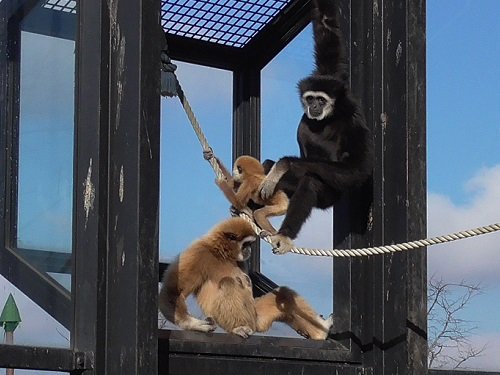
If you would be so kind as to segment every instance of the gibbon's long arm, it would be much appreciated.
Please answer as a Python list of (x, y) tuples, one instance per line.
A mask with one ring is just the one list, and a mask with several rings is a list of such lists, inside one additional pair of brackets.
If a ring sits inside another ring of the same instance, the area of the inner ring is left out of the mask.
[(243, 210), (247, 204), (249, 199), (249, 195), (244, 191), (246, 190), (244, 184), (240, 186), (237, 193), (235, 193), (232, 187), (233, 186), (233, 182), (232, 178), (229, 180), (216, 181), (216, 183), (229, 201), (237, 210)]
[(348, 70), (345, 59), (344, 42), (340, 29), (339, 18), (339, 5), (337, 0), (315, 0), (315, 8), (313, 14), (313, 27), (315, 38), (314, 49), (316, 65), (316, 69), (313, 74), (338, 76), (343, 79), (347, 79)]
[(223, 180), (221, 181), (216, 181), (216, 183), (220, 189), (233, 206), (237, 208), (242, 205), (237, 201), (236, 196), (230, 182), (227, 180)]
[(343, 191), (365, 180), (369, 174), (369, 172), (362, 169), (354, 168), (341, 162), (330, 162), (319, 160), (313, 160), (303, 159), (296, 157), (287, 157), (287, 159), (292, 166), (290, 168), (294, 173), (298, 172), (299, 175), (308, 175), (318, 179), (332, 188), (339, 191)]
[(233, 187), (234, 185), (234, 181), (233, 181), (231, 173), (230, 173), (222, 162), (217, 158), (216, 159), (217, 163), (219, 166), (221, 170), (223, 175), (227, 180), (230, 186)]
[(253, 195), (255, 191), (256, 187), (252, 185), (252, 181), (247, 180), (242, 182), (242, 183), (239, 187), (236, 193), (236, 197), (237, 201), (241, 202), (242, 206), (240, 209), (242, 209), (248, 205), (249, 201)]
[(306, 175), (317, 179), (337, 191), (343, 191), (365, 180), (369, 174), (369, 170), (365, 168), (355, 168), (342, 162), (331, 162), (320, 160), (309, 160), (304, 158), (294, 157), (285, 157), (275, 164), (261, 185), (260, 190), (263, 198), (267, 199), (273, 195), (277, 184), (285, 174), (289, 171), (298, 179), (302, 178)]

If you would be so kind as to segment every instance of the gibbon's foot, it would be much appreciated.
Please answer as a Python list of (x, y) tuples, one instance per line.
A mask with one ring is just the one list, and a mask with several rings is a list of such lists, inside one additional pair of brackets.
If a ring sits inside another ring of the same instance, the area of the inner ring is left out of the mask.
[(334, 315), (332, 312), (327, 319), (325, 319), (321, 316), (320, 316), (323, 320), (323, 324), (326, 329), (328, 330), (333, 326), (334, 322)]
[[(296, 330), (297, 333), (307, 339), (320, 340), (326, 340), (328, 337), (332, 326), (334, 321), (333, 314), (332, 314), (325, 320), (322, 315), (317, 315), (316, 323), (315, 324), (316, 328), (312, 328), (311, 333), (305, 330), (299, 329)], [(318, 325), (323, 327), (319, 329)]]
[(212, 318), (208, 318), (204, 320), (197, 319), (191, 316), (177, 323), (178, 326), (183, 329), (204, 332), (210, 332), (214, 331), (217, 327), (213, 319)]
[(322, 315), (318, 315), (318, 319), (319, 323), (323, 326), (323, 330), (317, 335), (313, 339), (320, 340), (325, 340), (328, 338), (332, 325), (333, 327), (334, 321), (334, 316), (332, 312), (327, 319), (324, 319)]
[(289, 170), (291, 166), (291, 162), (289, 157), (285, 157), (280, 159), (277, 163), (273, 164), (272, 168), (261, 183), (258, 189), (260, 195), (263, 200), (267, 200), (271, 198), (275, 192), (278, 183), (285, 173)]
[(251, 218), (253, 218), (253, 212), (250, 208), (246, 207), (241, 210), (238, 210), (236, 207), (232, 206), (230, 208), (230, 212), (231, 216), (236, 217), (240, 215), (240, 213), (244, 213), (245, 214)]
[(282, 235), (280, 233), (270, 236), (270, 238), (273, 248), (272, 250), (274, 254), (280, 254), (280, 255), (284, 254), (288, 252), (294, 247), (294, 243), (293, 242), (289, 237)]
[(310, 337), (309, 333), (306, 331), (298, 330), (295, 332), (301, 336), (307, 339), (311, 338)]
[(261, 230), (259, 233), (259, 237), (262, 239), (264, 239), (264, 238), (272, 236), (272, 233), (269, 232), (265, 230)]
[(271, 198), (274, 193), (278, 181), (272, 178), (273, 177), (269, 178), (269, 174), (261, 184), (259, 188), (262, 199), (266, 200)]
[(247, 326), (239, 326), (241, 327), (237, 327), (232, 330), (232, 333), (240, 336), (244, 338), (247, 338), (255, 332), (249, 327)]
[(231, 206), (230, 209), (230, 215), (233, 217), (238, 217), (240, 211), (238, 210), (233, 206)]

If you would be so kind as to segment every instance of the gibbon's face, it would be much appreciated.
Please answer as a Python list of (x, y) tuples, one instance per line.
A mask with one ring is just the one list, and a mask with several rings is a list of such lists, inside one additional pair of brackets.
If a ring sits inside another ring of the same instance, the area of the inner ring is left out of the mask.
[(304, 112), (308, 118), (319, 121), (333, 114), (335, 102), (335, 98), (331, 98), (329, 95), (322, 91), (305, 91), (302, 96), (302, 101)]
[(233, 170), (233, 180), (240, 183), (243, 178), (243, 170), (241, 166), (236, 163), (235, 164)]
[(249, 235), (242, 238), (238, 236), (238, 234), (230, 232), (232, 233), (225, 233), (226, 238), (234, 244), (230, 245), (234, 252), (233, 251), (230, 257), (239, 262), (245, 261), (250, 258), (251, 252), (251, 244), (256, 240), (256, 236), (252, 235)]
[(222, 233), (227, 241), (225, 247), (223, 258), (229, 258), (239, 262), (247, 260), (251, 254), (251, 244), (256, 240), (256, 236), (250, 224), (245, 219), (238, 217), (233, 217), (218, 224), (214, 229), (215, 233)]

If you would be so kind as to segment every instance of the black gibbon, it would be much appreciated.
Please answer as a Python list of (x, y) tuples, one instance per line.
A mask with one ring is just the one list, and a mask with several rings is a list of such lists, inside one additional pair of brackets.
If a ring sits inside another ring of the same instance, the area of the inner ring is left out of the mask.
[(268, 173), (260, 188), (261, 196), (265, 199), (273, 194), (276, 189), (283, 190), (290, 198), (289, 206), (285, 217), (277, 234), (271, 237), (276, 253), (283, 254), (291, 249), (295, 238), (314, 207), (325, 209), (334, 205), (340, 198), (343, 193), (362, 188), (369, 183), (372, 172), (372, 137), (365, 120), (361, 107), (353, 96), (349, 87), (348, 74), (341, 32), (339, 26), (338, 3), (334, 0), (314, 0), (313, 26), (316, 69), (312, 74), (298, 83), (300, 98), (304, 111), (298, 130), (297, 136), (301, 157), (282, 157), (277, 163), (267, 160), (263, 163)]
[[(286, 287), (280, 287), (255, 300), (252, 295), (252, 287), (250, 279), (239, 266), (239, 262), (246, 260), (250, 255), (250, 245), (256, 238), (250, 224), (241, 218), (233, 217), (220, 223), (205, 235), (196, 241), (179, 256), (169, 267), (164, 274), (159, 296), (159, 308), (165, 318), (184, 329), (206, 332), (211, 332), (218, 326), (227, 331), (246, 338), (255, 332), (263, 332), (269, 329), (273, 321), (283, 321), (305, 337), (319, 340), (326, 339), (334, 318), (322, 319), (313, 309), (305, 300), (292, 290)], [(187, 310), (186, 299), (191, 293), (195, 296), (200, 307), (207, 318), (203, 321), (194, 317)]]
[[(263, 230), (261, 236), (276, 234), (276, 230), (269, 221), (267, 217), (276, 216), (280, 216), (285, 214), (288, 206), (288, 196), (282, 191), (278, 190), (272, 195), (266, 199), (261, 199), (259, 188), (265, 177), (264, 168), (258, 159), (250, 156), (244, 155), (237, 158), (234, 164), (232, 177), (230, 176), (219, 182), (217, 184), (235, 209), (244, 212), (250, 200), (262, 207), (253, 211), (253, 217), (258, 226)], [(234, 190), (235, 184), (238, 185), (237, 191)]]

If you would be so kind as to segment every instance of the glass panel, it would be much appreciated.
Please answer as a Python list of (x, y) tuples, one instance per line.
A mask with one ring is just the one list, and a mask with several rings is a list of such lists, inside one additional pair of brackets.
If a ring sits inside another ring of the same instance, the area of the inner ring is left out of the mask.
[[(500, 113), (497, 108), (500, 101), (500, 67), (498, 63), (500, 52), (498, 16), (500, 12), (500, 2), (493, 0), (456, 2), (452, 0), (428, 0), (427, 5), (427, 57), (428, 211), (428, 236), (440, 235), (499, 222), (500, 200)], [(449, 333), (459, 339), (460, 345), (445, 339), (440, 340), (447, 346), (433, 362), (431, 367), (454, 368), (462, 356), (475, 353), (467, 349), (485, 350), (460, 364), (460, 368), (494, 371), (500, 371), (500, 321), (497, 314), (500, 297), (500, 274), (498, 270), (500, 262), (500, 232), (470, 239), (428, 248), (428, 275), (433, 283), (441, 282), (446, 285), (443, 304), (449, 311), (451, 302), (468, 295), (469, 287), (479, 285), (479, 293), (449, 317), (439, 304), (429, 317), (429, 343), (443, 329), (445, 320), (458, 322), (458, 329)], [(435, 298), (431, 293), (436, 288), (429, 284), (429, 307)], [(429, 351), (437, 353), (436, 346)], [(466, 24), (475, 26), (465, 28)]]
[[(229, 217), (229, 204), (215, 183), (215, 175), (210, 165), (203, 157), (201, 146), (179, 100), (175, 98), (162, 98), (161, 131), (160, 213), (160, 262), (170, 262), (192, 242), (204, 234), (218, 222)], [(216, 156), (229, 168), (232, 164), (232, 73), (226, 71), (189, 64), (175, 62), (178, 66), (176, 73), (185, 93)], [(195, 316), (203, 315), (192, 295), (188, 300), (189, 311)], [(178, 329), (176, 325), (164, 320), (160, 313), (159, 318), (159, 327), (166, 329)]]
[[(160, 189), (160, 260), (169, 261), (182, 251), (194, 240), (202, 235), (218, 222), (229, 217), (229, 204), (215, 183), (215, 175), (209, 163), (203, 158), (202, 149), (181, 105), (178, 98), (162, 99), (161, 160)], [(232, 73), (225, 71), (183, 63), (179, 63), (176, 73), (204, 132), (217, 157), (230, 169), (232, 163), (231, 157), (232, 143)]]
[[(0, 275), (0, 315), (2, 315), (2, 319), (13, 323), (5, 329), (0, 326), (0, 343), (10, 343), (22, 345), (47, 346), (54, 347), (69, 347), (70, 334), (68, 330), (32, 301), (24, 294), (11, 284), (4, 278)], [(20, 321), (17, 327), (13, 321), (18, 321), (18, 317)], [(10, 331), (10, 336), (6, 331)]]
[[(40, 1), (20, 23), (20, 84), (19, 129), (18, 201), (17, 224), (17, 245), (19, 252), (42, 271), (49, 271), (53, 273), (69, 273), (71, 263), (72, 227), (73, 151), (74, 121), (75, 52), (74, 31), (76, 24), (76, 16), (72, 13), (54, 9), (48, 10), (44, 7), (45, 1)], [(66, 280), (62, 284), (69, 289), (68, 277), (61, 276)]]
[[(298, 156), (299, 152), (296, 135), (298, 125), (303, 112), (299, 99), (296, 86), (298, 81), (308, 75), (313, 69), (313, 50), (312, 30), (309, 26), (297, 37), (276, 57), (262, 70), (262, 159), (276, 160), (284, 156)], [(285, 285), (294, 289), (310, 302), (317, 312), (326, 316), (332, 312), (333, 298), (333, 262), (331, 258), (319, 258), (293, 254), (281, 256), (273, 255), (268, 244), (261, 240), (261, 268), (263, 273), (279, 285)], [(333, 220), (332, 209), (324, 211), (314, 210), (295, 241), (296, 246), (323, 248), (333, 248)], [(278, 325), (270, 334), (283, 335), (296, 334)], [(278, 229), (283, 217), (271, 221)]]

